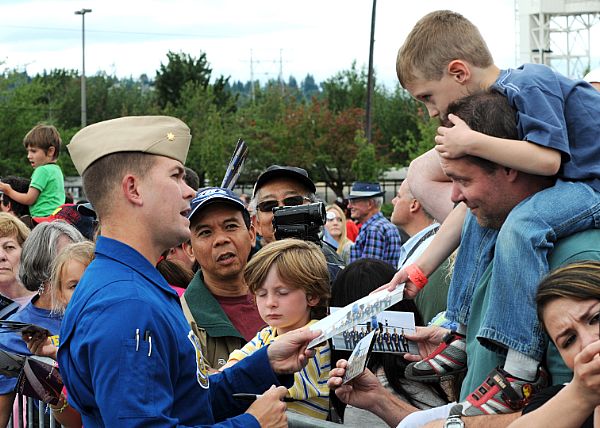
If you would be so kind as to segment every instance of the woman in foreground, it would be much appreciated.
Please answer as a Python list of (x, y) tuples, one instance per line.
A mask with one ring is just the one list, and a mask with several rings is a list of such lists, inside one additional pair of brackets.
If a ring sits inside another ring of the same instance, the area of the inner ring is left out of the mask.
[(536, 298), (539, 317), (550, 338), (555, 344), (566, 365), (575, 372), (571, 383), (547, 388), (534, 396), (523, 412), (523, 416), (512, 423), (510, 427), (550, 426), (555, 427), (594, 427), (594, 420), (600, 422), (600, 412), (597, 406), (600, 405), (600, 354), (599, 325), (600, 307), (600, 262), (592, 261), (584, 261), (565, 266), (550, 273), (540, 284)]

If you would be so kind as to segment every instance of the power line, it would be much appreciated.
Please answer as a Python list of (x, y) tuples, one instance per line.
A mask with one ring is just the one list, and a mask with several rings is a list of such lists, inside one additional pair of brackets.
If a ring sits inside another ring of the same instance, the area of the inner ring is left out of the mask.
[[(148, 36), (182, 37), (211, 38), (215, 35), (210, 35), (175, 33), (162, 33), (142, 32), (107, 30), (94, 30), (86, 29), (86, 33), (113, 34), (139, 35)], [(48, 31), (80, 32), (80, 29), (69, 28), (47, 27), (25, 26), (6, 25), (2, 23), (2, 28), (9, 28), (33, 30)]]

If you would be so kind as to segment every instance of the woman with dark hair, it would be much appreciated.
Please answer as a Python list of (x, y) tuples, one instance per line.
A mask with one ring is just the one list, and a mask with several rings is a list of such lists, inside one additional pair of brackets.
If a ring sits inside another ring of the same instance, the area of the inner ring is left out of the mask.
[(540, 282), (536, 298), (538, 317), (557, 348), (565, 364), (575, 372), (571, 382), (565, 385), (556, 385), (541, 391), (535, 395), (523, 411), (523, 416), (512, 423), (510, 427), (548, 426), (557, 427), (594, 427), (594, 419), (600, 421), (600, 358), (599, 322), (600, 314), (600, 261), (584, 261), (568, 265), (552, 272)]
[[(444, 393), (435, 386), (409, 380), (404, 377), (404, 371), (409, 362), (398, 354), (382, 353), (372, 353), (367, 367), (376, 375), (381, 383), (402, 399), (421, 409), (426, 409), (447, 404)], [(382, 285), (388, 283), (396, 272), (394, 267), (378, 259), (360, 259), (350, 264), (339, 273), (333, 284), (330, 306), (335, 307), (343, 307), (367, 295)], [(423, 320), (413, 300), (403, 300), (388, 308), (387, 311), (413, 312), (415, 317), (415, 323), (418, 327), (423, 325)], [(346, 414), (353, 413), (347, 419), (355, 421), (358, 417), (358, 413), (364, 413), (369, 421), (369, 426), (374, 427), (373, 414), (357, 408), (346, 409)], [(344, 419), (345, 405), (339, 400), (335, 394), (331, 394), (332, 403), (339, 416)], [(348, 359), (350, 352), (333, 350), (331, 361), (334, 368), (338, 359)]]

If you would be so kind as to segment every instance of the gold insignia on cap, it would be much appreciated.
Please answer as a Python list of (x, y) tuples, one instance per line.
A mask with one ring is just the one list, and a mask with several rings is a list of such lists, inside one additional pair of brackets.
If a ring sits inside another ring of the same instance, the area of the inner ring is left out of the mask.
[(175, 135), (171, 132), (169, 132), (166, 137), (170, 141), (174, 141), (175, 137)]

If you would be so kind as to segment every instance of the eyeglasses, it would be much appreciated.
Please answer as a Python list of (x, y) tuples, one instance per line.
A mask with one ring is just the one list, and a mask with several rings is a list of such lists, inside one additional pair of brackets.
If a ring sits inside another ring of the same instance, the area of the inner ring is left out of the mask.
[(257, 204), (257, 208), (262, 212), (272, 212), (273, 209), (279, 206), (280, 202), (284, 206), (297, 206), (302, 205), (304, 201), (310, 201), (310, 199), (306, 197), (302, 196), (290, 196), (280, 201), (276, 200), (269, 200), (261, 202)]

